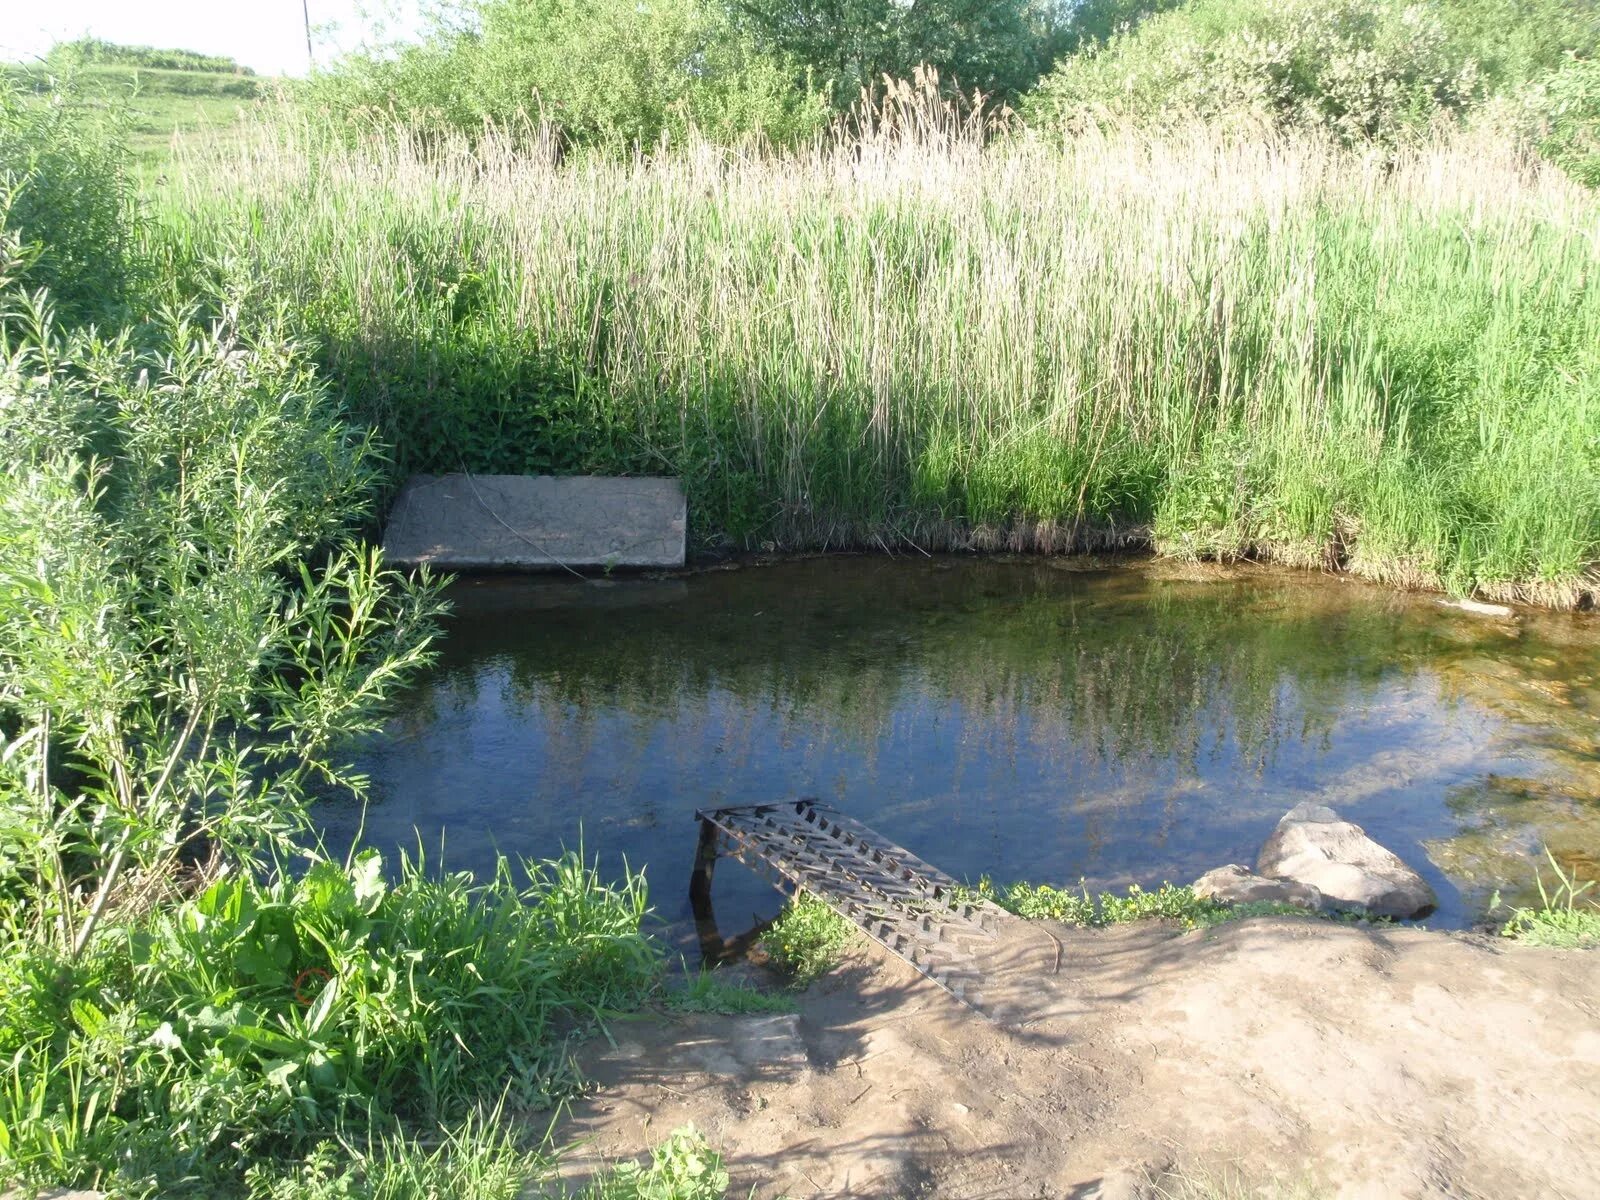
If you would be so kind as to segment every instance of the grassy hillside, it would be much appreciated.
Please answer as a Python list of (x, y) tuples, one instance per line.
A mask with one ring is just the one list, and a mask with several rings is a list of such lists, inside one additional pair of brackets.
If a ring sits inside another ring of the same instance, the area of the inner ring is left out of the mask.
[(214, 138), (236, 131), (241, 113), (274, 84), (272, 80), (235, 72), (147, 68), (120, 64), (102, 63), (78, 66), (63, 74), (49, 64), (0, 66), (0, 72), (23, 90), (43, 94), (50, 89), (52, 79), (69, 78), (76, 93), (92, 104), (125, 104), (129, 119), (128, 141), (140, 166), (157, 167), (168, 158), (175, 132), (188, 137)]

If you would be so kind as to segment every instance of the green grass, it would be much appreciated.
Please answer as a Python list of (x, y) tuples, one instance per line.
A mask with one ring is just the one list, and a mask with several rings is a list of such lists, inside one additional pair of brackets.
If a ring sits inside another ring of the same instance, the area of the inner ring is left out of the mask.
[(1287, 916), (1350, 920), (1356, 919), (1312, 911), (1292, 904), (1266, 901), (1234, 905), (1197, 896), (1191, 887), (1164, 883), (1156, 890), (1145, 890), (1135, 883), (1122, 893), (1104, 891), (1093, 896), (1081, 882), (1077, 891), (1026, 882), (997, 885), (986, 876), (964, 893), (970, 898), (987, 900), (1024, 919), (1047, 919), (1070, 925), (1091, 928), (1149, 919), (1174, 920), (1188, 929), (1212, 927), (1230, 921), (1263, 916)]
[(1137, 543), (1179, 556), (1257, 556), (1387, 581), (1572, 607), (1596, 589), (1600, 508), (1600, 293), (1587, 285), (1600, 261), (1600, 199), (1494, 141), (1462, 133), (1384, 157), (1339, 149), (1308, 135), (1226, 134), (1198, 125), (1160, 137), (1118, 131), (1059, 144), (1019, 137), (983, 148), (931, 108), (924, 120), (878, 130), (861, 142), (776, 159), (698, 144), (642, 163), (549, 164), (492, 138), (472, 146), (403, 135), (332, 147), (316, 130), (282, 124), (245, 161), (225, 155), (188, 161), (159, 196), (157, 243), (181, 279), (223, 275), (262, 306), (284, 306), (351, 407), (393, 444), (398, 471), (669, 473), (685, 478), (696, 541), (740, 546), (1064, 549)]
[(715, 970), (701, 970), (682, 985), (665, 992), (662, 1002), (669, 1011), (689, 1013), (713, 1013), (729, 1015), (794, 1012), (796, 1007), (791, 997), (761, 991), (743, 982), (725, 982)]
[(804, 988), (831, 970), (855, 935), (855, 928), (819, 898), (803, 892), (794, 897), (760, 940), (759, 945), (776, 968), (787, 976), (794, 987)]
[(250, 1170), (248, 1200), (515, 1200), (519, 1197), (571, 1197), (575, 1200), (723, 1200), (729, 1181), (721, 1157), (691, 1125), (675, 1131), (649, 1151), (647, 1162), (624, 1161), (607, 1166), (576, 1194), (560, 1186), (554, 1174), (558, 1156), (546, 1148), (527, 1149), (503, 1126), (480, 1117), (447, 1130), (432, 1144), (404, 1138), (384, 1138), (365, 1153), (333, 1140), (320, 1142), (299, 1164), (262, 1164)]
[[(1547, 848), (1546, 855), (1555, 876), (1555, 882), (1548, 887), (1541, 872), (1535, 875), (1541, 902), (1538, 907), (1516, 907), (1502, 929), (1502, 935), (1530, 945), (1571, 949), (1600, 947), (1600, 905), (1586, 896), (1595, 886), (1593, 880), (1579, 884), (1574, 875), (1564, 871), (1552, 853)], [(1491, 902), (1491, 909), (1499, 905), (1498, 893)]]
[[(1192, 888), (1165, 883), (1151, 891), (1132, 884), (1123, 892), (1105, 891), (1092, 895), (1083, 883), (1075, 890), (1025, 882), (997, 885), (985, 875), (975, 886), (962, 888), (961, 897), (969, 901), (984, 900), (1027, 920), (1045, 919), (1089, 929), (1150, 919), (1171, 920), (1188, 929), (1209, 928), (1231, 921), (1264, 916), (1287, 916), (1355, 922), (1353, 916), (1315, 912), (1287, 903), (1263, 902), (1233, 905), (1196, 896)], [(771, 961), (797, 988), (809, 985), (832, 969), (855, 935), (855, 927), (821, 900), (803, 892), (790, 902), (758, 943)], [(744, 997), (726, 997), (727, 1007), (716, 1007), (715, 1001), (698, 1002), (691, 999), (697, 986), (721, 1000), (712, 975), (703, 975), (684, 995), (684, 1005), (692, 1011), (770, 1011), (764, 1005), (774, 999), (751, 992), (753, 1009), (736, 1006)]]
[(382, 1138), (365, 1150), (331, 1139), (320, 1142), (298, 1162), (259, 1163), (246, 1176), (249, 1200), (420, 1200), (433, 1197), (466, 1200), (518, 1200), (533, 1185), (552, 1179), (555, 1164), (550, 1154), (522, 1147), (504, 1126), (478, 1118), (469, 1118), (456, 1127), (447, 1129), (432, 1143), (396, 1136)]

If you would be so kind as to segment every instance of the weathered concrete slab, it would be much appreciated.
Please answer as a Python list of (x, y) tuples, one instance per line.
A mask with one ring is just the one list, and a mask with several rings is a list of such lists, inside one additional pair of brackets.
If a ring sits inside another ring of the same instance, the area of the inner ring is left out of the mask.
[(406, 484), (391, 509), (384, 537), (385, 556), (394, 564), (431, 565), (444, 569), (549, 570), (562, 568), (671, 567), (684, 565), (686, 542), (686, 500), (677, 479), (653, 477), (615, 478), (451, 474), (442, 476), (415, 475)]

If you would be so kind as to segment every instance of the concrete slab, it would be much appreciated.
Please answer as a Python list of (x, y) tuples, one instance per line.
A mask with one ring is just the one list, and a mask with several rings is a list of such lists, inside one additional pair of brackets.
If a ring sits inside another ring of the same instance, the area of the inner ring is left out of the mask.
[(385, 556), (398, 565), (430, 565), (449, 570), (557, 570), (563, 567), (582, 568), (674, 567), (684, 565), (686, 545), (686, 500), (677, 479), (654, 477), (611, 478), (452, 474), (441, 476), (417, 475), (408, 480), (391, 509), (384, 537)]

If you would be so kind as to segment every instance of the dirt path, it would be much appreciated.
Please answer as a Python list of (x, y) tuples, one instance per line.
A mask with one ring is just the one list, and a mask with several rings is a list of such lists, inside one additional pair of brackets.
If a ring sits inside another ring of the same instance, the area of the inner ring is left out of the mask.
[(556, 1132), (592, 1141), (568, 1169), (579, 1176), (599, 1157), (628, 1155), (690, 1120), (726, 1155), (737, 1196), (778, 1197), (1128, 1197), (1151, 1194), (1140, 1182), (1169, 1170), (1184, 1178), (1234, 1176), (1290, 1194), (1348, 1197), (1600, 1198), (1600, 953), (1534, 950), (1473, 936), (1263, 918), (1184, 935), (1155, 922), (1092, 931), (1051, 927), (1065, 949), (1054, 975), (1055, 947), (1042, 937), (1036, 970), (1049, 984), (1029, 1015), (1007, 1030), (975, 1017), (899, 962), (866, 946), (802, 997), (798, 1016), (643, 1018), (613, 1026), (614, 1047), (597, 1042), (584, 1065), (600, 1087)]

